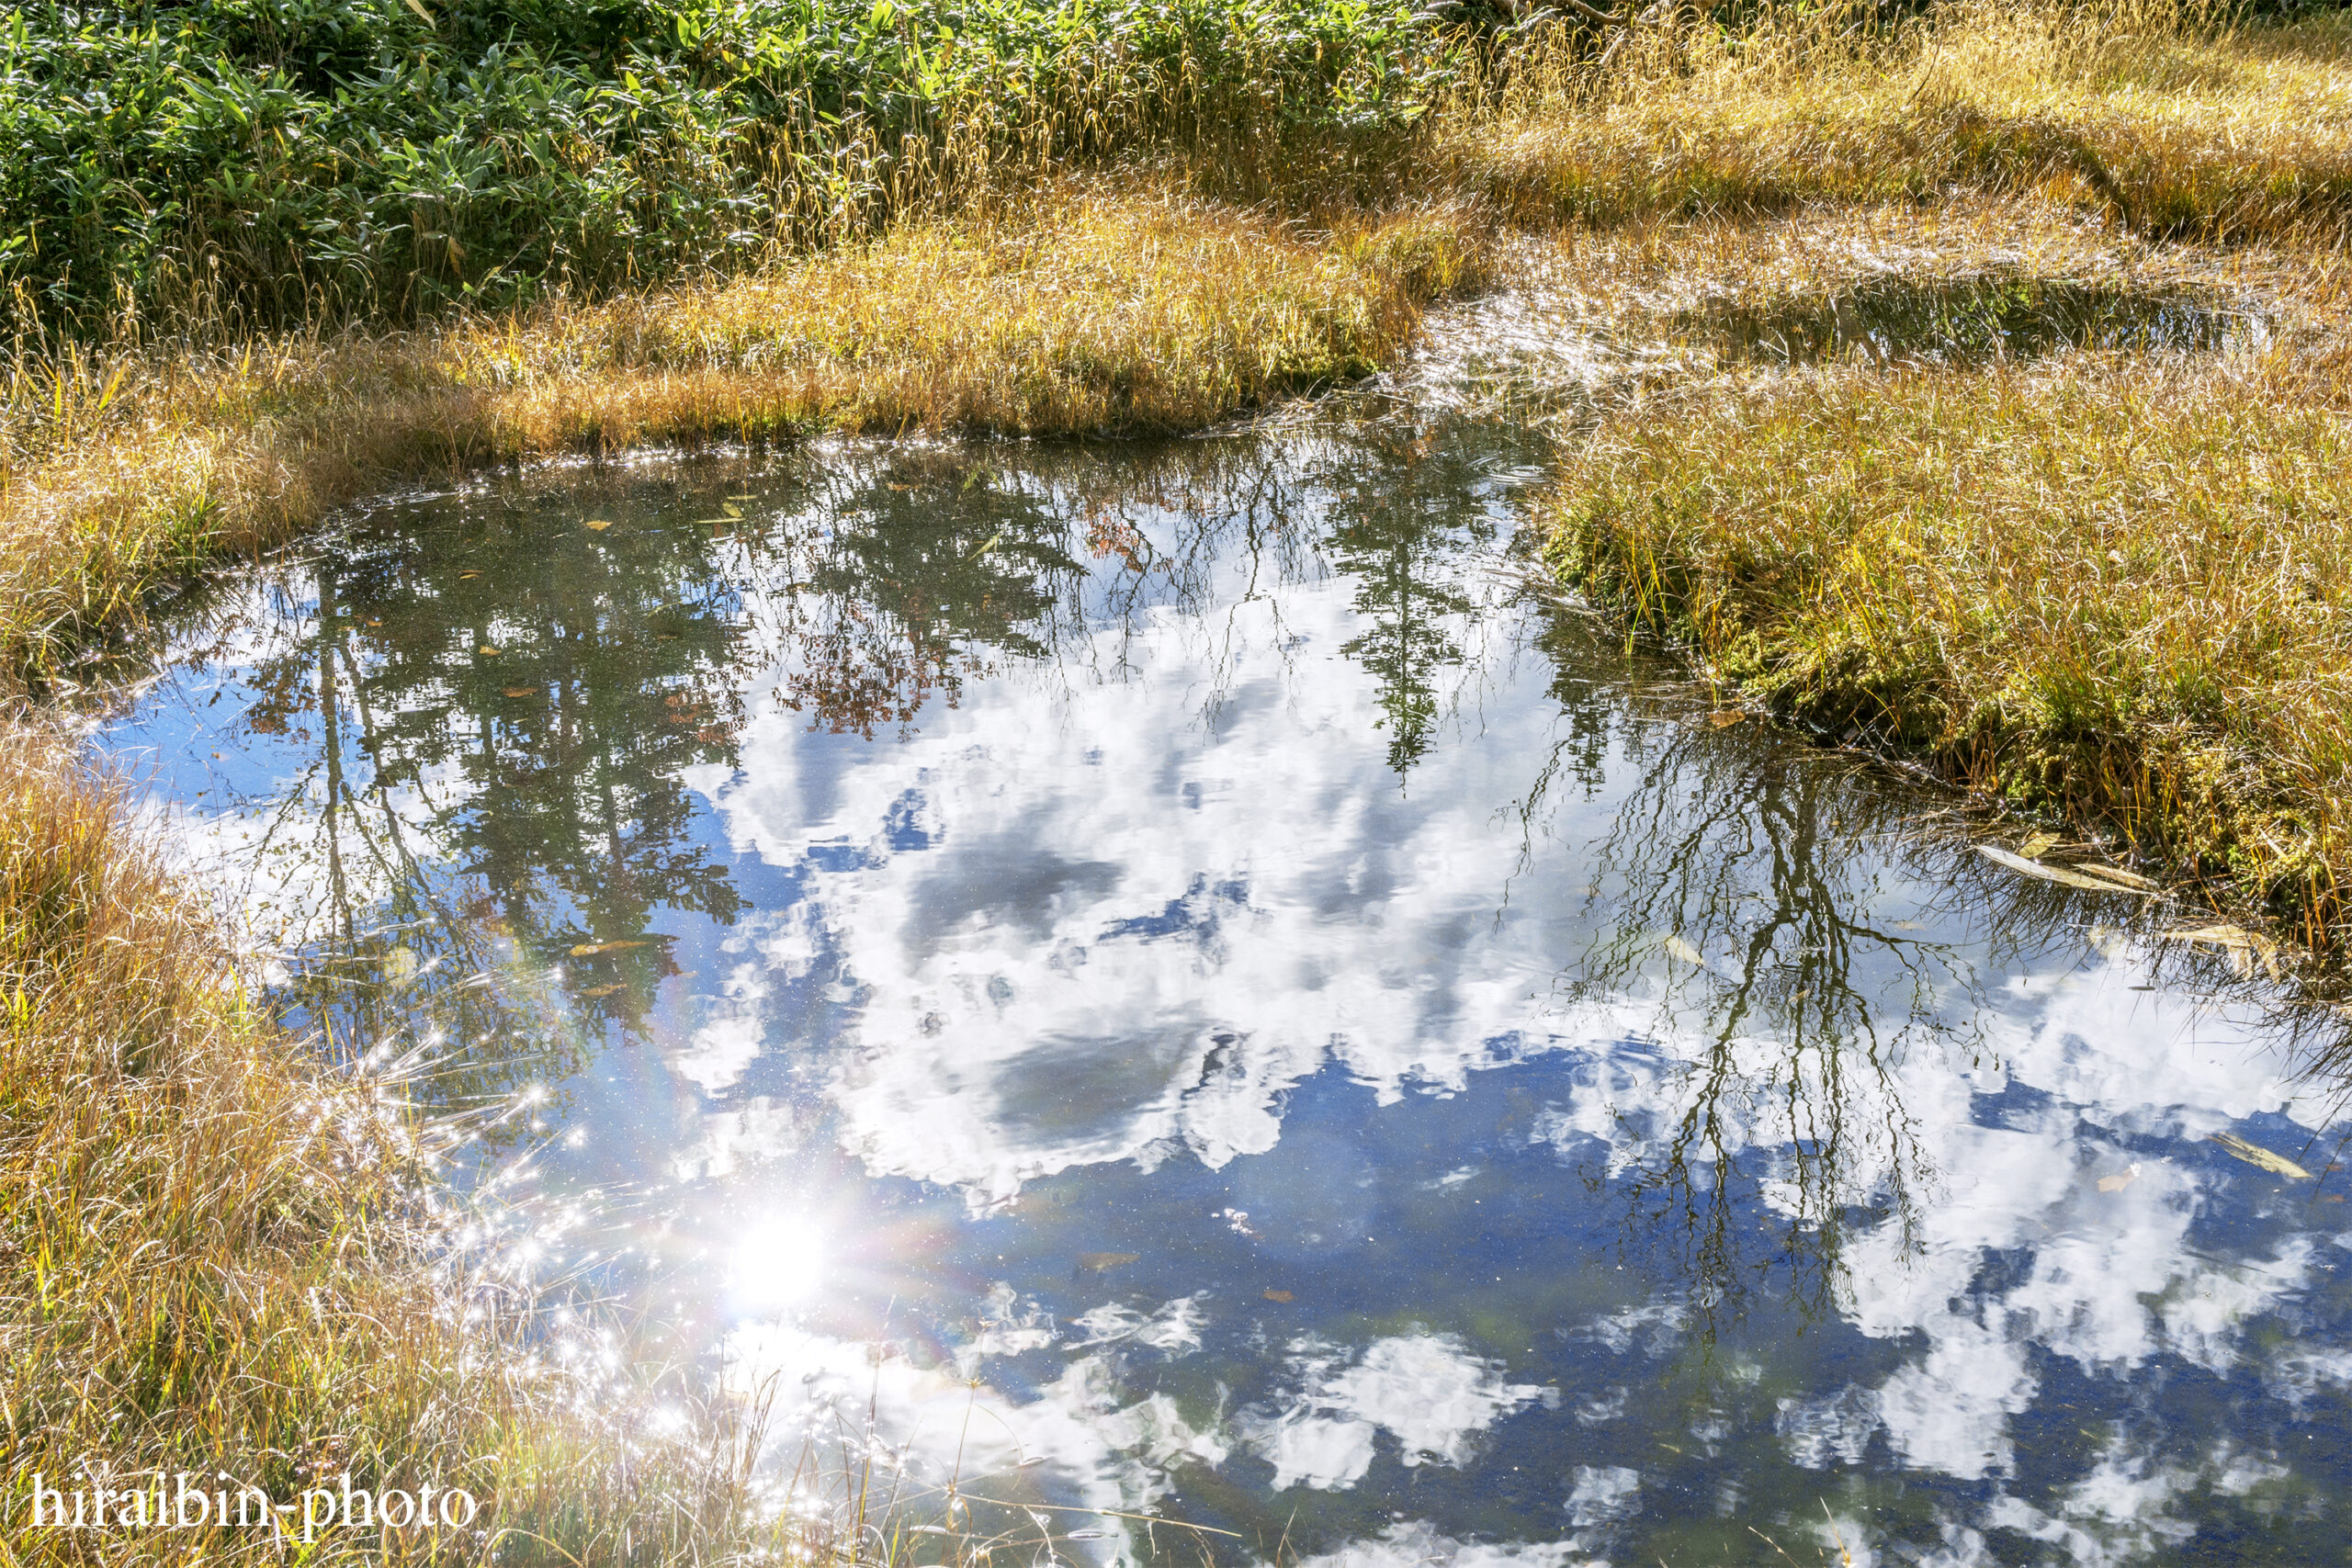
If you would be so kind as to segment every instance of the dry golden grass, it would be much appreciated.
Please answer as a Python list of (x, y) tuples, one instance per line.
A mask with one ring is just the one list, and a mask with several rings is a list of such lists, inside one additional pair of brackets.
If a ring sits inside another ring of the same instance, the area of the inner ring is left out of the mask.
[(1564, 572), (1642, 623), (1689, 641), (1715, 672), (1784, 712), (1924, 753), (1951, 776), (2113, 831), (2166, 867), (2201, 876), (2217, 900), (2291, 914), (2305, 940), (2323, 946), (2346, 915), (2340, 886), (2352, 872), (2352, 418), (2301, 395), (2303, 367), (2277, 354), (2267, 360), (2154, 366), (2086, 356), (2033, 369), (1879, 369), (1846, 364), (1648, 403), (1611, 416), (1573, 461), (1558, 490), (1550, 546)]
[(76, 355), (18, 373), (8, 407), (0, 507), (0, 666), (40, 673), (66, 642), (128, 623), (155, 584), (204, 560), (274, 542), (339, 505), (407, 478), (570, 453), (720, 440), (764, 441), (820, 430), (1102, 434), (1194, 428), (1272, 398), (1364, 372), (1396, 355), (1413, 331), (1421, 299), (1470, 280), (1482, 264), (1482, 231), (1464, 211), (1439, 208), (1367, 222), (1307, 243), (1260, 216), (1141, 194), (1094, 191), (956, 222), (913, 222), (876, 243), (828, 253), (768, 274), (585, 306), (553, 305), (518, 318), (455, 319), (417, 333), (324, 341), (288, 337), (223, 352)]
[(31, 1474), (71, 1489), (83, 1460), (211, 1472), (213, 1456), (281, 1495), (313, 1474), (423, 1463), (481, 1478), (463, 1422), (442, 1398), (468, 1382), (455, 1366), (464, 1347), (418, 1269), (401, 1266), (412, 1222), (396, 1183), (413, 1154), (407, 1128), (356, 1086), (324, 1084), (247, 1013), (218, 939), (127, 832), (118, 793), (80, 770), (71, 741), (19, 726), (0, 745), (0, 980), (8, 1002), (0, 1072), (7, 1130), (0, 1145), (0, 1323), (11, 1468), (4, 1538), (71, 1558), (74, 1542), (26, 1528)]
[[(721, 1413), (676, 1448), (633, 1432), (630, 1378), (605, 1387), (594, 1416), (527, 1342), (520, 1296), (459, 1279), (449, 1265), (414, 1127), (394, 1087), (336, 1074), (253, 1014), (212, 920), (163, 870), (135, 829), (120, 785), (87, 770), (71, 736), (20, 722), (0, 736), (0, 1394), (10, 1468), (0, 1486), (0, 1559), (13, 1562), (668, 1562), (781, 1545), (773, 1516), (753, 1510), (742, 1464), (757, 1436)], [(96, 1471), (115, 1489), (152, 1488), (156, 1469), (217, 1494), (220, 1471), (286, 1503), (312, 1487), (464, 1487), (483, 1505), (471, 1531), (322, 1530), (308, 1550), (248, 1517), (243, 1528), (57, 1529), (32, 1522), (33, 1477), (63, 1494), (87, 1490)]]
[(2070, 6), (1958, 0), (1886, 34), (1868, 29), (1837, 6), (1816, 8), (1728, 39), (1710, 28), (1648, 28), (1628, 37), (1606, 69), (1533, 58), (1480, 113), (1453, 116), (1436, 140), (1450, 178), (1520, 221), (1770, 213), (1805, 204), (1941, 200), (1959, 191), (2035, 193), (2114, 215), (2145, 236), (2232, 242), (2292, 235), (2341, 237), (2352, 207), (2352, 19), (2333, 16), (2259, 28), (2226, 28), (2223, 8), (2189, 0), (2124, 0)]

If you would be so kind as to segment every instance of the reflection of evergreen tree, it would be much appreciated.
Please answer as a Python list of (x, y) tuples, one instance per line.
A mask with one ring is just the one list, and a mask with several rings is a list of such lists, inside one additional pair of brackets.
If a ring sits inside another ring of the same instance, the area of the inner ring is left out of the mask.
[(953, 464), (938, 470), (912, 460), (882, 471), (839, 497), (831, 541), (812, 558), (805, 585), (815, 592), (793, 596), (792, 661), (782, 693), (787, 704), (828, 728), (870, 737), (879, 725), (909, 723), (934, 694), (954, 705), (965, 676), (987, 669), (988, 649), (1023, 658), (1045, 658), (1049, 648), (1030, 630), (1052, 615), (1063, 589), (1086, 570), (1069, 552), (1069, 526), (1032, 494), (998, 486), (987, 469)]
[[(881, 471), (841, 470), (834, 493), (803, 497), (829, 527), (759, 526), (716, 515), (732, 504), (711, 496), (648, 511), (643, 494), (594, 530), (595, 508), (470, 508), (434, 524), (368, 537), (312, 569), (312, 604), (293, 604), (243, 682), (258, 697), (243, 720), (253, 732), (316, 750), (305, 784), (280, 802), (280, 835), (308, 803), (317, 840), (299, 849), (326, 883), (328, 939), (286, 1001), (348, 1050), (395, 1038), (424, 1016), (496, 1071), (462, 1073), (439, 1084), (447, 1098), (495, 1095), (525, 1077), (564, 1076), (582, 1027), (609, 1020), (638, 1032), (660, 981), (677, 968), (657, 927), (665, 910), (729, 925), (745, 907), (726, 866), (697, 838), (687, 769), (735, 762), (743, 685), (763, 662), (783, 664), (786, 698), (828, 728), (870, 734), (877, 723), (904, 722), (999, 655), (1045, 656), (1057, 594), (1084, 570), (1068, 552), (1068, 528), (1035, 497), (994, 485), (985, 471), (914, 457)], [(560, 962), (569, 972), (561, 1006), (514, 978)]]
[(549, 1015), (483, 977), (516, 960), (572, 964), (574, 1009), (636, 1025), (671, 960), (650, 923), (665, 908), (729, 923), (742, 906), (726, 874), (692, 838), (693, 807), (679, 773), (694, 762), (731, 762), (738, 710), (727, 675), (740, 621), (732, 581), (709, 528), (635, 523), (591, 532), (582, 519), (481, 510), (422, 529), (379, 536), (315, 569), (315, 611), (247, 675), (261, 699), (245, 716), (258, 733), (306, 736), (314, 713), (319, 750), (312, 792), (336, 953), (291, 998), (299, 1013), (361, 1046), (428, 1010), (446, 1033), (478, 1048), (495, 1040), (509, 1075), (544, 1068)]
[(1336, 476), (1333, 521), (1323, 545), (1332, 564), (1358, 578), (1353, 607), (1369, 624), (1342, 649), (1378, 681), (1389, 736), (1388, 764), (1401, 776), (1425, 753), (1439, 710), (1436, 677), (1463, 658), (1452, 628), (1476, 606), (1452, 584), (1467, 527), (1482, 539), (1487, 530), (1467, 499), (1480, 476), (1453, 446), (1430, 456), (1419, 446), (1374, 460), (1367, 471)]

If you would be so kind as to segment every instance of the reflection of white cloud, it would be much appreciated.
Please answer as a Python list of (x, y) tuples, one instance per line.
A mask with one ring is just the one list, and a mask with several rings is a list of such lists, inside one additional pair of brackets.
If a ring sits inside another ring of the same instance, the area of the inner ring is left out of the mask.
[(1299, 1559), (1295, 1568), (1565, 1568), (1586, 1562), (1577, 1549), (1567, 1543), (1464, 1542), (1444, 1535), (1425, 1520), (1395, 1524), (1377, 1538), (1353, 1542), (1331, 1551)]
[(1309, 1404), (1298, 1404), (1273, 1414), (1246, 1420), (1242, 1428), (1249, 1446), (1275, 1467), (1272, 1487), (1278, 1492), (1300, 1484), (1325, 1490), (1352, 1486), (1368, 1470), (1374, 1456), (1374, 1426), (1349, 1417), (1317, 1415)]
[[(1777, 1440), (1803, 1466), (1858, 1465), (1880, 1433), (1905, 1464), (1968, 1479), (2007, 1474), (2041, 1356), (2100, 1378), (2131, 1375), (2165, 1355), (2221, 1372), (2252, 1358), (2278, 1397), (2300, 1404), (2352, 1383), (2352, 1357), (2321, 1345), (2260, 1352), (2245, 1326), (2302, 1290), (2316, 1267), (2304, 1238), (2231, 1264), (2192, 1251), (2189, 1226), (2228, 1177), (2150, 1149), (2274, 1113), (2317, 1119), (2240, 1020), (2134, 988), (2146, 964), (2110, 931), (2093, 967), (2007, 976), (1988, 1003), (1948, 995), (1983, 1031), (1965, 1055), (1920, 1041), (1843, 1065), (1837, 1084), (1764, 1028), (1724, 1041), (1657, 1001), (1668, 973), (1705, 994), (1725, 973), (1719, 949), (1694, 968), (1653, 932), (1621, 932), (1576, 896), (1589, 848), (1639, 795), (1628, 739), (1611, 738), (1589, 793), (1566, 793), (1530, 865), (1510, 815), (1557, 739), (1544, 660), (1497, 664), (1461, 725), (1402, 784), (1386, 768), (1382, 693), (1340, 646), (1363, 630), (1348, 582), (1282, 583), (1204, 618), (1165, 609), (1073, 636), (1066, 659), (972, 682), (961, 707), (930, 706), (911, 737), (863, 745), (809, 733), (805, 716), (752, 695), (736, 771), (699, 765), (687, 777), (734, 848), (795, 877), (796, 898), (729, 929), (663, 1062), (703, 1114), (663, 1161), (679, 1178), (724, 1184), (798, 1146), (812, 1122), (742, 1089), (755, 1063), (786, 1055), (869, 1171), (957, 1187), (978, 1210), (1004, 1205), (1048, 1173), (1189, 1156), (1216, 1168), (1279, 1145), (1288, 1089), (1333, 1066), (1384, 1102), (1549, 1052), (1566, 1067), (1532, 1135), (1585, 1168), (1656, 1173), (1673, 1156), (1702, 1191), (1730, 1158), (1778, 1165), (1765, 1196), (1781, 1214), (1813, 1224), (1832, 1203), (1886, 1201), (1890, 1217), (1848, 1235), (1837, 1304), (1896, 1364), (1875, 1386), (1780, 1402)], [(1036, 1452), (1091, 1500), (1157, 1496), (1170, 1465), (1216, 1463), (1245, 1440), (1286, 1485), (1351, 1486), (1387, 1430), (1406, 1463), (1466, 1464), (1480, 1433), (1534, 1397), (1454, 1339), (1419, 1334), (1297, 1351), (1291, 1394), (1198, 1430), (1164, 1397), (1126, 1398), (1106, 1370), (1138, 1346), (1181, 1354), (1202, 1342), (1202, 1296), (1142, 1309), (1107, 1303), (1060, 1326), (1001, 1285), (953, 1370), (1063, 1345), (1080, 1355), (1032, 1401), (981, 1394), (990, 1429), (975, 1465)], [(2088, 1561), (2165, 1543), (2179, 1474), (2114, 1456), (2045, 1512), (2010, 1498), (1946, 1530), (1935, 1562), (1975, 1562), (1999, 1522)], [(790, 1369), (804, 1404), (883, 1387), (885, 1419), (922, 1433), (962, 1428), (970, 1390), (903, 1357), (776, 1330), (742, 1330), (735, 1364)], [(156, 808), (270, 942), (299, 938), (324, 908), (324, 864), (304, 850), (261, 859), (259, 815)], [(1681, 1345), (1686, 1305), (1667, 1297), (1619, 1305), (1570, 1330), (1588, 1352), (1662, 1357)], [(1562, 958), (1614, 935), (1643, 940), (1648, 972), (1569, 1006), (1545, 994)], [(1566, 1548), (1476, 1548), (1410, 1524), (1350, 1551), (1464, 1562), (1563, 1561)], [(1807, 1190), (1792, 1158), (1791, 1103), (1843, 1116), (1835, 1194)], [(422, 843), (429, 811), (472, 786), (445, 770), (373, 807)], [(307, 846), (322, 828), (320, 786), (289, 772), (281, 842)], [(787, 992), (826, 978), (846, 1030), (810, 1040)], [(1715, 1092), (1707, 1139), (1684, 1143), (1702, 1064)], [(1905, 976), (1856, 973), (1856, 983), (1899, 1011)], [(1871, 897), (1899, 907), (1920, 893), (1882, 866)], [(1449, 1150), (1423, 1176), (1439, 1188), (1477, 1174)], [(344, 867), (363, 901), (389, 885), (361, 856)], [(1616, 1409), (1596, 1397), (1577, 1416), (1603, 1423)]]
[(1804, 1468), (1819, 1470), (1838, 1461), (1849, 1466), (1860, 1463), (1871, 1437), (1880, 1424), (1880, 1394), (1850, 1383), (1838, 1393), (1812, 1400), (1781, 1398), (1775, 1424), (1793, 1461)]
[(2007, 1495), (1996, 1498), (1984, 1516), (1989, 1527), (2014, 1530), (2033, 1540), (2062, 1548), (2079, 1568), (2099, 1568), (2139, 1561), (2166, 1546), (2176, 1546), (2196, 1535), (2196, 1528), (2169, 1513), (2172, 1500), (2197, 1482), (2195, 1472), (2120, 1450), (2108, 1453), (2090, 1472), (2064, 1492), (2054, 1513), (2045, 1512)]
[[(917, 1494), (956, 1479), (967, 1484), (1023, 1468), (1087, 1508), (1140, 1510), (1169, 1491), (1171, 1472), (1190, 1464), (1216, 1466), (1228, 1453), (1216, 1433), (1190, 1425), (1173, 1400), (1157, 1393), (1128, 1400), (1100, 1357), (1079, 1357), (1035, 1399), (1018, 1403), (964, 1376), (956, 1360), (924, 1366), (890, 1346), (835, 1338), (775, 1321), (739, 1326), (722, 1347), (729, 1385), (756, 1399), (772, 1396), (768, 1444), (787, 1472), (811, 1450), (831, 1465), (842, 1462), (841, 1435), (849, 1434), (851, 1463), (868, 1437), (903, 1462), (908, 1486)], [(1013, 1328), (999, 1343), (1005, 1348), (1026, 1348), (1034, 1329)]]
[(1640, 1476), (1634, 1469), (1622, 1466), (1600, 1467), (1579, 1465), (1575, 1468), (1567, 1506), (1570, 1523), (1580, 1529), (1623, 1521), (1639, 1512)]
[[(1550, 1031), (1529, 1034), (1528, 977), (1553, 965), (1536, 926), (1494, 919), (1520, 846), (1491, 823), (1497, 756), (1524, 774), (1548, 749), (1549, 705), (1502, 701), (1485, 709), (1486, 745), (1433, 748), (1406, 793), (1385, 763), (1385, 714), (1374, 680), (1335, 650), (1359, 627), (1344, 583), (1285, 587), (1207, 623), (1167, 609), (1090, 634), (1051, 671), (1015, 668), (989, 683), (986, 702), (928, 711), (912, 739), (854, 750), (808, 743), (803, 716), (774, 705), (753, 713), (741, 740), (741, 772), (714, 793), (731, 843), (777, 864), (810, 866), (809, 908), (861, 993), (855, 1043), (831, 1069), (846, 1141), (874, 1169), (963, 1188), (981, 1205), (1007, 1201), (1028, 1180), (1063, 1169), (1187, 1149), (1212, 1168), (1272, 1147), (1281, 1132), (1276, 1095), (1334, 1059), (1386, 1100), (1410, 1082), (1459, 1086), (1470, 1071), (1548, 1044)], [(897, 848), (890, 823), (922, 822), (920, 847)], [(1599, 1009), (1575, 1029), (1587, 1037), (1624, 1021)], [(1532, 666), (1507, 679), (1541, 684)]]
[(797, 1116), (789, 1102), (770, 1097), (747, 1097), (702, 1118), (699, 1143), (679, 1154), (673, 1168), (678, 1179), (723, 1179), (745, 1164), (767, 1160), (796, 1146), (799, 1139)]
[(967, 1379), (977, 1376), (982, 1359), (994, 1356), (1017, 1356), (1052, 1345), (1059, 1337), (1051, 1316), (1033, 1300), (1023, 1300), (1009, 1280), (994, 1282), (981, 1303), (978, 1314), (980, 1333), (957, 1351), (958, 1374)]
[(1557, 1389), (1506, 1383), (1496, 1368), (1473, 1355), (1453, 1336), (1419, 1334), (1377, 1338), (1353, 1364), (1341, 1366), (1333, 1347), (1313, 1339), (1294, 1344), (1291, 1367), (1301, 1386), (1273, 1409), (1245, 1413), (1240, 1424), (1247, 1441), (1276, 1468), (1276, 1490), (1300, 1483), (1325, 1489), (1352, 1485), (1371, 1463), (1374, 1431), (1385, 1428), (1396, 1439), (1402, 1462), (1410, 1467), (1428, 1461), (1460, 1467), (1471, 1457), (1472, 1440), (1501, 1416), (1538, 1400), (1556, 1404)]
[(1103, 1303), (1072, 1320), (1073, 1326), (1084, 1331), (1088, 1337), (1079, 1343), (1083, 1347), (1123, 1340), (1176, 1354), (1200, 1348), (1203, 1314), (1201, 1295), (1175, 1299), (1149, 1314), (1118, 1303)]
[(1678, 1343), (1689, 1310), (1678, 1302), (1657, 1300), (1631, 1304), (1600, 1317), (1583, 1328), (1582, 1335), (1622, 1355), (1639, 1347), (1645, 1355), (1654, 1358), (1668, 1353)]

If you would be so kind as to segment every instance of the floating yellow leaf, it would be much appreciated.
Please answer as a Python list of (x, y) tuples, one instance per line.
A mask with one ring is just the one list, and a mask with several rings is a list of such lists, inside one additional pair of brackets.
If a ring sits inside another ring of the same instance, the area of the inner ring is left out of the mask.
[(2296, 1163), (2266, 1148), (2247, 1142), (2226, 1133), (2213, 1134), (2211, 1139), (2234, 1156), (2258, 1168), (2290, 1179), (2312, 1179), (2311, 1173)]
[(1091, 1252), (1080, 1255), (1077, 1261), (1080, 1270), (1094, 1273), (1103, 1272), (1137, 1261), (1141, 1255), (1132, 1252)]
[(482, 573), (478, 570), (470, 570), (458, 572), (458, 580), (465, 581), (480, 577)]
[(487, 645), (478, 646), (478, 654), (483, 656), (495, 656), (500, 650)]
[(1294, 1301), (1294, 1294), (1291, 1291), (1268, 1288), (1263, 1293), (1263, 1299), (1272, 1302), (1286, 1303)]
[(2060, 842), (2060, 834), (2043, 831), (2031, 834), (2019, 847), (2018, 852), (2029, 859), (2039, 859)]
[(585, 523), (584, 526), (589, 530), (601, 532), (612, 526), (610, 521), (601, 520), (590, 520)]

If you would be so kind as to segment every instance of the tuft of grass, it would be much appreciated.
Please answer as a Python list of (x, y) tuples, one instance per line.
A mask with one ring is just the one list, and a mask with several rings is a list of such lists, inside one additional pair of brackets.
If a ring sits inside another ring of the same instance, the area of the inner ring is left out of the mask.
[(2315, 947), (2337, 939), (2352, 857), (2352, 426), (2344, 400), (2312, 398), (2308, 360), (2278, 351), (2266, 360), (2136, 364), (2096, 356), (1962, 371), (1839, 364), (1625, 408), (1610, 416), (1567, 465), (1548, 515), (1550, 557), (1564, 574), (1643, 626), (1688, 644), (1718, 675), (1808, 723), (1912, 750), (1965, 784), (2060, 810), (2202, 882), (2219, 902), (2288, 915)]
[(1949, 0), (1886, 27), (1870, 7), (1770, 8), (1745, 29), (1668, 25), (1629, 29), (1602, 66), (1572, 50), (1532, 51), (1507, 62), (1479, 111), (1445, 119), (1432, 149), (1456, 183), (1518, 221), (1611, 223), (1643, 218), (1771, 214), (1804, 205), (1943, 201), (1957, 192), (2029, 194), (2114, 217), (2144, 236), (2236, 243), (2285, 237), (2341, 239), (2352, 211), (2352, 22), (2340, 14), (2241, 28), (2229, 7), (2187, 0), (2102, 0), (2057, 6), (2007, 0)]
[(121, 793), (79, 763), (71, 739), (20, 724), (0, 742), (0, 1101), (6, 1122), (0, 1142), (0, 1386), (12, 1462), (4, 1502), (6, 1536), (42, 1561), (73, 1556), (73, 1540), (28, 1529), (31, 1476), (72, 1491), (85, 1461), (114, 1464), (125, 1487), (140, 1468), (232, 1472), (279, 1496), (344, 1469), (378, 1478), (412, 1464), (447, 1467), (455, 1484), (486, 1482), (462, 1412), (445, 1398), (481, 1381), (464, 1371), (467, 1344), (422, 1270), (402, 1267), (417, 1217), (397, 1191), (416, 1154), (409, 1129), (370, 1093), (307, 1070), (246, 1007), (217, 935), (129, 831)]
[(202, 561), (276, 542), (336, 506), (416, 476), (656, 444), (783, 440), (820, 430), (1093, 435), (1193, 429), (1272, 399), (1363, 375), (1400, 353), (1429, 296), (1473, 282), (1485, 264), (1484, 229), (1466, 209), (1433, 207), (1354, 221), (1311, 242), (1262, 217), (1198, 201), (1096, 190), (1020, 209), (900, 225), (885, 237), (730, 280), (495, 316), (455, 315), (407, 333), (277, 337), (217, 355), (75, 349), (16, 371), (0, 420), (0, 667), (40, 676), (77, 639), (133, 625), (149, 593)]
[[(435, 1131), (414, 1121), (394, 1077), (334, 1071), (253, 1012), (211, 912), (159, 863), (120, 781), (90, 769), (73, 735), (21, 721), (0, 732), (0, 1402), (10, 1466), (0, 1484), (0, 1559), (19, 1562), (199, 1562), (671, 1563), (781, 1551), (810, 1562), (845, 1562), (857, 1551), (828, 1543), (822, 1512), (783, 1515), (752, 1468), (762, 1447), (756, 1408), (706, 1408), (673, 1439), (648, 1438), (650, 1410), (682, 1394), (636, 1368), (586, 1380), (603, 1348), (570, 1355), (534, 1321), (530, 1301), (495, 1266), (455, 1253), (430, 1158)], [(251, 1487), (299, 1509), (306, 1489), (464, 1488), (481, 1505), (469, 1529), (328, 1529), (302, 1543), (300, 1513), (281, 1533), (253, 1506), (229, 1527), (52, 1529), (34, 1524), (31, 1489), (144, 1491), (152, 1527), (158, 1472), (170, 1504), (183, 1474), (209, 1495)]]

